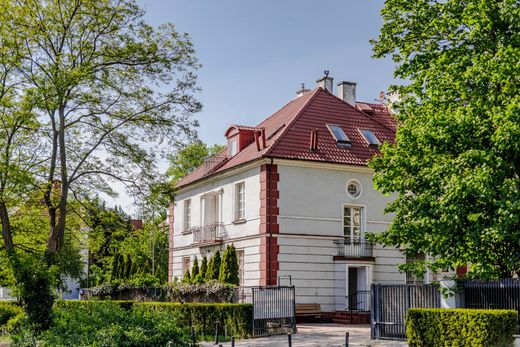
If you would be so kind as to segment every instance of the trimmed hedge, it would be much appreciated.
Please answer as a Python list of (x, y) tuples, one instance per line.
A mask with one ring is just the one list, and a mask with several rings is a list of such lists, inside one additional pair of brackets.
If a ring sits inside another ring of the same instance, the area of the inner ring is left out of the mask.
[[(193, 325), (196, 329), (197, 333), (201, 335), (207, 335), (214, 334), (216, 322), (220, 325), (220, 330), (225, 324), (227, 327), (228, 335), (238, 337), (250, 337), (252, 330), (253, 306), (249, 304), (230, 304), (184, 303), (158, 302), (112, 301), (112, 303), (117, 305), (128, 311), (149, 312), (167, 312), (177, 317), (177, 322), (180, 327), (188, 329)], [(90, 301), (75, 300), (71, 301), (56, 301), (55, 307), (61, 309), (78, 306), (90, 307), (94, 307), (103, 303), (105, 301)]]
[(457, 309), (412, 308), (408, 310), (406, 321), (406, 331), (409, 347), (444, 346), (469, 346), (473, 347), (482, 346), (504, 347), (513, 345), (517, 322), (517, 312), (510, 310)]

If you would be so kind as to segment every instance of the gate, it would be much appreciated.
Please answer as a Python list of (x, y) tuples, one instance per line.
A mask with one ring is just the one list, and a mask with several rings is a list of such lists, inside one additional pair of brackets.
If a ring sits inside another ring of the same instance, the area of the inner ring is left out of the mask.
[(379, 285), (373, 284), (371, 288), (372, 296), (371, 329), (371, 335), (372, 339), (406, 339), (405, 321), (406, 314), (409, 308), (439, 308), (441, 299), (440, 292), (438, 286), (430, 284), (416, 285), (407, 284), (389, 285)]
[(281, 334), (285, 334), (289, 332), (296, 333), (295, 306), (295, 286), (269, 286), (265, 287), (252, 287), (253, 318), (253, 337)]

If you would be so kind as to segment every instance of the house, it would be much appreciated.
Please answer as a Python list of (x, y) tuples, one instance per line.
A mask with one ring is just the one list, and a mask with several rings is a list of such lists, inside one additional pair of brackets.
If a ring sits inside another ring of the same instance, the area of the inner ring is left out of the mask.
[[(395, 141), (396, 122), (389, 107), (383, 104), (356, 101), (356, 83), (342, 82), (337, 85), (337, 96), (333, 91), (333, 79), (327, 75), (319, 80), (315, 90), (302, 89), (297, 92), (297, 97), (256, 126), (232, 125), (226, 132), (227, 146), (225, 150), (205, 162), (178, 183), (175, 203), (170, 205), (169, 218), (170, 236), (169, 279), (182, 277), (195, 259), (222, 249), (232, 242), (238, 251), (241, 284), (246, 286), (295, 284), (297, 303), (319, 303), (323, 312), (345, 311), (347, 296), (353, 297), (370, 289), (371, 283), (404, 283), (415, 279), (409, 274), (399, 273), (397, 265), (407, 261), (401, 251), (372, 244), (365, 239), (365, 233), (385, 231), (393, 217), (384, 213), (384, 209), (390, 198), (375, 190), (372, 183), (373, 171), (366, 165), (374, 155), (378, 155), (381, 143)], [(356, 299), (357, 304), (369, 299)]]

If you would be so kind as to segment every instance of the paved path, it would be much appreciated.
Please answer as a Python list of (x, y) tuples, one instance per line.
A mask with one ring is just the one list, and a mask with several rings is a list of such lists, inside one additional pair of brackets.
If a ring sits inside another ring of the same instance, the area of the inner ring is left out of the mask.
[[(399, 347), (406, 346), (406, 342), (392, 341), (376, 341), (370, 340), (370, 327), (367, 325), (359, 325), (349, 326), (334, 324), (298, 324), (298, 333), (292, 335), (292, 347), (336, 347), (345, 346), (345, 334), (348, 330), (350, 336), (349, 343), (349, 347), (356, 346), (362, 346)], [(235, 346), (246, 347), (244, 346), (257, 347), (261, 347), (265, 346), (274, 347), (281, 347), (288, 346), (287, 336), (282, 335), (263, 338), (236, 341)], [(214, 346), (214, 343), (206, 343), (199, 345), (207, 347)], [(231, 343), (222, 343), (222, 346), (229, 347)]]

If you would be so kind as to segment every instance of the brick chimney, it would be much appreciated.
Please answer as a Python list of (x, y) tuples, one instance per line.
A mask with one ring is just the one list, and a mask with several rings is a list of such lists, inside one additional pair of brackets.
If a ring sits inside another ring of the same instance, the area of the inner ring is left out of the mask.
[(354, 82), (343, 81), (339, 83), (338, 84), (338, 97), (351, 105), (355, 107), (356, 105), (356, 83)]

